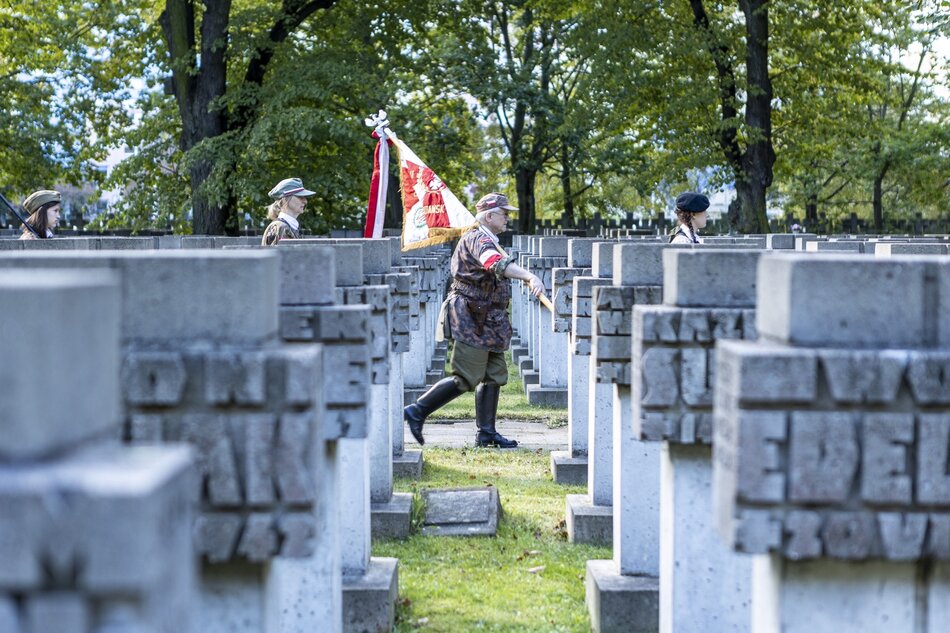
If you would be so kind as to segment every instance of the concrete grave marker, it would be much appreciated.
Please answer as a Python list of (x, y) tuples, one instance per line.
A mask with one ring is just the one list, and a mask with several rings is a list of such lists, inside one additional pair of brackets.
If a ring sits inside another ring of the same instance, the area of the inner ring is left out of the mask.
[(434, 490), (423, 490), (422, 497), (426, 512), (422, 532), (426, 535), (451, 536), (495, 536), (502, 509), (497, 489), (493, 487), (481, 488)]

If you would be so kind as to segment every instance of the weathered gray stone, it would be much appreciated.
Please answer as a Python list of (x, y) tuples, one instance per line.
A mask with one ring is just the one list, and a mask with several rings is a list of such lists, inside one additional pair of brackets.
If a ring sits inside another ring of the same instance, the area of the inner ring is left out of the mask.
[[(629, 385), (631, 380), (630, 357), (632, 347), (630, 336), (632, 321), (632, 310), (635, 305), (660, 303), (662, 291), (661, 286), (641, 286), (631, 287), (609, 286), (594, 286), (593, 291), (593, 299), (592, 320), (594, 331), (592, 342), (592, 362), (596, 369), (597, 382)], [(612, 357), (603, 358), (599, 355), (602, 351)]]
[(564, 237), (543, 237), (539, 239), (539, 248), (537, 252), (540, 257), (564, 258), (568, 258), (568, 238)]
[[(422, 450), (405, 450), (402, 454), (393, 456), (393, 475), (396, 478), (411, 479), (418, 479), (422, 476), (423, 459)], [(414, 402), (415, 398), (410, 403)]]
[(759, 270), (758, 287), (768, 289), (768, 299), (759, 303), (757, 328), (761, 336), (792, 345), (836, 347), (878, 347), (884, 342), (891, 347), (934, 345), (939, 340), (938, 333), (950, 329), (950, 313), (939, 314), (933, 309), (908, 309), (908, 306), (937, 305), (937, 285), (932, 282), (938, 274), (937, 260), (892, 257), (885, 259), (822, 255), (805, 258), (782, 254), (763, 255)]
[[(835, 359), (839, 368), (845, 366), (842, 357), (853, 356), (845, 372), (858, 391), (841, 388), (842, 377), (823, 370), (820, 375), (827, 384), (814, 388), (812, 400), (795, 401), (792, 411), (747, 409), (752, 405), (723, 367), (758, 363), (757, 353), (772, 346), (729, 341), (718, 348), (720, 367), (717, 393), (714, 486), (719, 529), (738, 550), (758, 553), (774, 550), (791, 559), (825, 557), (862, 560), (895, 557), (896, 561), (947, 555), (939, 527), (950, 510), (950, 477), (946, 474), (950, 456), (950, 417), (943, 413), (905, 410), (915, 402), (910, 386), (910, 366), (893, 350), (879, 351), (876, 362), (867, 351), (822, 350), (783, 348), (784, 359)], [(899, 390), (868, 401), (869, 385), (896, 385)], [(784, 541), (777, 536), (783, 532), (791, 537)], [(948, 352), (927, 352), (932, 357)]]
[(793, 412), (790, 419), (789, 436), (788, 499), (797, 502), (844, 502), (850, 494), (850, 483), (857, 473), (859, 453), (856, 434), (851, 415), (844, 412)]
[[(142, 601), (150, 594), (168, 588), (163, 586), (170, 578), (179, 578), (187, 591), (194, 579), (192, 568), (175, 569), (191, 557), (191, 537), (188, 519), (195, 489), (190, 453), (186, 448), (144, 447), (132, 449), (112, 445), (76, 451), (57, 461), (15, 465), (0, 465), (0, 504), (5, 510), (0, 517), (0, 591), (38, 590), (48, 581), (95, 594), (132, 594)], [(68, 504), (50, 504), (49, 499), (70, 499)]]
[(502, 510), (497, 488), (479, 488), (436, 490), (426, 490), (422, 492), (423, 502), (426, 512), (422, 532), (427, 535), (454, 536), (494, 536), (496, 532)]
[(18, 250), (29, 251), (73, 251), (96, 250), (98, 241), (97, 238), (73, 237), (75, 238), (62, 237), (61, 238), (37, 240), (18, 240)]
[[(290, 348), (273, 348), (241, 353), (187, 350), (177, 357), (184, 374), (177, 377), (183, 397), (170, 409), (167, 403), (126, 399), (129, 408), (127, 435), (133, 442), (187, 441), (195, 447), (202, 479), (200, 489), (206, 491), (197, 525), (197, 550), (216, 563), (240, 555), (257, 562), (278, 554), (293, 557), (309, 556), (316, 535), (313, 517), (305, 512), (316, 503), (315, 461), (322, 441), (323, 377), (322, 348), (303, 345)], [(124, 371), (128, 388), (147, 381), (135, 377), (139, 354), (127, 351)], [(154, 352), (143, 352), (146, 359), (154, 358)]]
[(588, 560), (586, 567), (586, 601), (591, 620), (591, 629), (597, 633), (656, 633), (659, 629), (659, 586), (657, 578), (645, 576), (625, 576), (617, 573), (613, 561), (605, 560)]
[(545, 387), (540, 384), (540, 374), (537, 375), (537, 384), (533, 384), (525, 381), (525, 389), (528, 402), (533, 406), (538, 406), (563, 409), (568, 407), (568, 389), (565, 387)]
[[(114, 369), (118, 366), (120, 297), (117, 276), (105, 270), (77, 271), (60, 270), (30, 271), (0, 272), (0, 357), (0, 417), (4, 430), (0, 435), (0, 461), (34, 459), (50, 455), (99, 435), (111, 433), (116, 436), (119, 422), (118, 376)], [(36, 392), (40, 385), (56, 385), (56, 397), (46, 397)]]
[(835, 252), (864, 253), (865, 242), (854, 240), (835, 241), (830, 240), (826, 241), (813, 241), (805, 244), (805, 252)]
[(591, 268), (593, 259), (593, 247), (595, 243), (602, 241), (602, 238), (573, 238), (568, 240), (568, 251), (567, 255), (569, 268)]
[(392, 493), (389, 501), (381, 503), (371, 503), (371, 530), (374, 538), (401, 539), (409, 537), (412, 500), (413, 496), (411, 493)]
[(587, 482), (587, 462), (586, 455), (574, 456), (568, 451), (552, 451), (550, 456), (551, 464), (551, 471), (555, 483), (566, 485), (575, 485), (584, 486)]
[(761, 252), (756, 250), (708, 250), (702, 249), (690, 250), (666, 249), (663, 253), (663, 282), (664, 304), (682, 307), (754, 307), (756, 296), (756, 268)]
[[(362, 269), (363, 274), (381, 274), (390, 272), (393, 258), (390, 238), (379, 238), (377, 239), (340, 239), (318, 240), (307, 240), (307, 242), (326, 243), (334, 245), (340, 244), (344, 245), (351, 244), (358, 244), (361, 248)], [(339, 279), (336, 285), (341, 285)], [(297, 243), (304, 243), (303, 239)]]
[(182, 236), (180, 242), (180, 248), (185, 249), (214, 249), (214, 236)]
[(889, 257), (893, 255), (948, 255), (948, 245), (936, 243), (908, 242), (877, 242), (875, 243), (866, 245), (866, 249), (873, 246), (873, 252), (876, 256), (883, 257)]
[(766, 248), (770, 250), (795, 250), (795, 234), (770, 234), (766, 236)]
[(95, 238), (94, 247), (100, 250), (151, 250), (155, 248), (155, 240), (151, 237), (99, 237)]
[(390, 319), (391, 315), (390, 302), (391, 294), (388, 286), (362, 286), (354, 287), (337, 288), (337, 295), (338, 303), (349, 305), (368, 305), (371, 310), (369, 325), (370, 334), (369, 347), (371, 362), (371, 384), (388, 384), (390, 379), (391, 325)]
[(373, 633), (392, 630), (395, 617), (395, 603), (398, 597), (398, 559), (375, 557), (364, 574), (357, 576), (343, 576), (343, 633)]
[[(818, 361), (817, 354), (808, 350), (794, 350), (760, 341), (756, 344), (729, 341), (721, 343), (717, 351), (717, 362), (716, 377), (724, 387), (739, 395), (742, 403), (750, 404), (787, 403), (808, 403), (815, 399), (818, 388)], [(741, 350), (742, 359), (739, 363), (733, 354), (723, 356), (722, 350), (726, 348)]]
[(612, 279), (613, 275), (613, 265), (614, 247), (617, 240), (606, 240), (593, 244), (592, 251), (591, 269), (593, 277)]
[(390, 242), (391, 264), (393, 267), (400, 266), (403, 264), (404, 257), (401, 248), (402, 237), (397, 235), (388, 237)]
[(281, 305), (324, 305), (333, 304), (335, 297), (334, 286), (336, 282), (336, 257), (333, 249), (328, 246), (288, 247), (282, 246), (292, 241), (288, 240), (281, 243), (277, 250), (280, 256), (280, 288), (279, 301)]
[(679, 248), (678, 246), (660, 243), (622, 242), (614, 245), (613, 260), (613, 286), (662, 286), (664, 282), (663, 263), (663, 250)]
[(950, 455), (950, 413), (919, 413), (918, 417), (917, 476), (917, 502), (924, 504), (950, 506)]
[(750, 623), (750, 609), (752, 600), (751, 557), (736, 552), (721, 539), (714, 529), (710, 490), (712, 475), (711, 450), (709, 446), (667, 443), (663, 445), (660, 462), (661, 495), (660, 558), (660, 628), (664, 631), (703, 631), (710, 628), (729, 633), (753, 633)]
[(569, 542), (579, 544), (588, 544), (602, 546), (610, 546), (612, 542), (613, 528), (613, 511), (610, 505), (595, 505), (588, 495), (575, 494), (566, 496), (566, 524)]
[(44, 594), (39, 594), (27, 601), (24, 609), (25, 613), (23, 630), (27, 632), (55, 631), (65, 633), (84, 633), (89, 630), (92, 619), (91, 606), (84, 599), (82, 593), (65, 591), (54, 591)]
[(862, 430), (862, 439), (866, 453), (863, 465), (861, 488), (861, 498), (870, 503), (886, 504), (890, 503), (907, 504), (912, 501), (912, 486), (913, 478), (907, 467), (908, 452), (914, 440), (914, 420), (912, 414), (892, 413), (867, 414)]

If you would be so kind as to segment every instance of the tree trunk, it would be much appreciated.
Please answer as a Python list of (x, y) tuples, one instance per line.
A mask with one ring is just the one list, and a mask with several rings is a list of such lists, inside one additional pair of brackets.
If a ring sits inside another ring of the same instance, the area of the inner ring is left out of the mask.
[(538, 171), (520, 166), (516, 171), (516, 189), (518, 200), (518, 229), (521, 234), (534, 234), (535, 212), (535, 183), (537, 172)]
[(210, 176), (214, 164), (208, 160), (202, 159), (194, 162), (189, 169), (189, 173), (192, 186), (192, 230), (194, 235), (225, 235), (229, 216), (228, 210), (222, 206), (209, 203), (199, 190), (200, 184), (205, 182)]
[(772, 144), (771, 103), (773, 95), (771, 82), (768, 71), (768, 0), (739, 0), (745, 16), (746, 24), (747, 67), (749, 88), (745, 116), (749, 134), (749, 142), (742, 158), (743, 177), (744, 183), (737, 182), (737, 194), (741, 188), (743, 193), (736, 198), (742, 202), (734, 222), (730, 217), (733, 229), (743, 233), (765, 233), (769, 231), (766, 210), (766, 193), (772, 183), (775, 154)]
[(883, 232), (883, 182), (885, 174), (884, 169), (875, 176), (873, 183), (872, 205), (875, 230), (878, 234)]
[[(166, 0), (165, 8), (159, 19), (168, 49), (172, 69), (171, 88), (176, 100), (182, 123), (181, 150), (187, 153), (204, 140), (219, 137), (227, 131), (241, 131), (252, 123), (258, 108), (258, 101), (242, 101), (230, 118), (223, 105), (227, 91), (227, 65), (231, 0), (202, 0), (203, 10), (200, 21), (201, 45), (197, 50), (195, 5), (194, 0)], [(237, 234), (240, 222), (236, 215), (236, 197), (228, 182), (221, 183), (225, 191), (212, 199), (205, 186), (214, 170), (228, 174), (234, 171), (233, 157), (218, 161), (206, 158), (197, 160), (190, 168), (192, 199), (192, 225), (194, 234)], [(276, 46), (282, 42), (309, 16), (319, 9), (329, 8), (336, 0), (311, 0), (284, 3), (285, 13), (277, 17), (264, 43), (254, 51), (244, 80), (246, 84), (261, 85)]]
[(575, 228), (575, 217), (571, 179), (572, 172), (570, 162), (569, 153), (566, 146), (562, 149), (561, 162), (561, 181), (564, 200), (564, 210), (562, 224), (562, 228)]
[[(750, 181), (739, 180), (736, 184), (737, 198), (730, 203), (727, 213), (727, 218), (730, 224), (730, 231), (744, 233), (769, 233), (769, 228), (765, 211), (766, 188), (761, 181), (754, 180)], [(750, 214), (748, 210), (761, 208), (761, 214)]]
[[(231, 0), (206, 0), (201, 23), (201, 50), (196, 52), (194, 4), (187, 0), (168, 0), (160, 19), (173, 68), (172, 85), (182, 123), (181, 150), (187, 153), (203, 140), (216, 137), (226, 132), (226, 111), (214, 104), (222, 101), (226, 91), (226, 76), (227, 32)], [(213, 164), (210, 159), (199, 159), (189, 168), (192, 197), (192, 233), (216, 235), (224, 234), (232, 209), (229, 205), (213, 202), (208, 196), (204, 186), (212, 172)], [(195, 58), (196, 53), (202, 62), (199, 69)]]
[(818, 220), (818, 197), (817, 193), (811, 193), (807, 195), (805, 206), (805, 213), (804, 222), (806, 227), (815, 226)]

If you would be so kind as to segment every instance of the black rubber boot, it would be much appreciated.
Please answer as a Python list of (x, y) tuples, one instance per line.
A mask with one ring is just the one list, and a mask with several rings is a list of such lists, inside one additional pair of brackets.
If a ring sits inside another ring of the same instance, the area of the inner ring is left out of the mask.
[(453, 376), (449, 376), (440, 380), (412, 404), (404, 408), (404, 420), (408, 423), (410, 431), (420, 446), (425, 444), (422, 432), (423, 425), (427, 416), (464, 393), (459, 387)]
[(480, 383), (475, 390), (475, 404), (476, 422), (478, 429), (475, 440), (476, 446), (485, 447), (513, 448), (518, 446), (517, 441), (506, 438), (496, 431), (495, 427), (500, 390), (500, 385), (492, 383), (490, 384)]

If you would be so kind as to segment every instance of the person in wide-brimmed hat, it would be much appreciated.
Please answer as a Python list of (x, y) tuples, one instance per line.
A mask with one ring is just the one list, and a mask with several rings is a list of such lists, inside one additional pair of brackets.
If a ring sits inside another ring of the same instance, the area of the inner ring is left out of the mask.
[(32, 193), (23, 201), (23, 206), (28, 215), (25, 224), (22, 228), (22, 233), (19, 239), (44, 239), (53, 237), (53, 229), (58, 225), (61, 208), (61, 193), (53, 190), (40, 190)]
[(274, 201), (268, 208), (268, 218), (272, 221), (265, 230), (262, 239), (262, 245), (267, 246), (276, 245), (281, 239), (298, 239), (300, 235), (298, 216), (304, 212), (308, 197), (315, 195), (315, 192), (305, 189), (300, 178), (288, 178), (279, 182), (268, 194)]
[(676, 230), (671, 236), (670, 244), (688, 244), (701, 243), (696, 231), (705, 227), (707, 220), (707, 212), (710, 202), (707, 196), (694, 192), (685, 192), (676, 197), (676, 213), (679, 224)]

